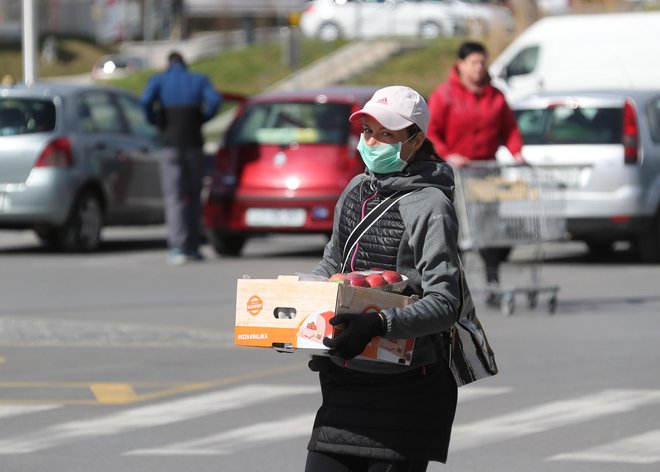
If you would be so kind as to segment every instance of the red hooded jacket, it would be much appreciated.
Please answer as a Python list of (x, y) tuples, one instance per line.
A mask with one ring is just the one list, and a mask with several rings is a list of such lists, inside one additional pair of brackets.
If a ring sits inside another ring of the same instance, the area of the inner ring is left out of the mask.
[(429, 100), (430, 119), (427, 136), (433, 143), (440, 156), (445, 157), (451, 154), (459, 154), (471, 160), (494, 160), (499, 145), (505, 145), (514, 156), (520, 152), (523, 142), (513, 113), (501, 92), (489, 83), (485, 86), (480, 94), (475, 94), (462, 85), (455, 66), (450, 73), (449, 79), (434, 90)]

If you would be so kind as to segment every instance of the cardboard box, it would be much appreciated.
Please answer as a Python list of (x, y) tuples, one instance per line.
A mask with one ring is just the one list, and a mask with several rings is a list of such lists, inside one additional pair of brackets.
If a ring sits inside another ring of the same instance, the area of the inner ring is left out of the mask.
[[(235, 335), (235, 344), (241, 346), (268, 347), (286, 351), (300, 351), (317, 354), (327, 354), (328, 349), (322, 342), (324, 337), (332, 337), (335, 333), (328, 321), (336, 314), (378, 312), (382, 309), (405, 306), (416, 301), (418, 297), (408, 297), (371, 288), (354, 287), (347, 284), (315, 280), (300, 280), (299, 276), (281, 276), (276, 279), (238, 279), (237, 284)], [(394, 340), (376, 337), (358, 358), (407, 365), (411, 362), (414, 339)]]

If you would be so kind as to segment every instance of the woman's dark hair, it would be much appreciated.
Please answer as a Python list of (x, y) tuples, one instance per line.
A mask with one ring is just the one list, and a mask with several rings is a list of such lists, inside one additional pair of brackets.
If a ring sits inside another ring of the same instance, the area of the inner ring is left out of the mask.
[(406, 132), (408, 137), (409, 138), (415, 135), (421, 131), (421, 130), (418, 125), (414, 124), (412, 124), (406, 128), (405, 129)]
[[(420, 147), (417, 152), (421, 154), (440, 159), (440, 157), (435, 150), (433, 143), (429, 139), (425, 137), (424, 141)], [(415, 135), (422, 131), (416, 124), (413, 124), (406, 128), (405, 128), (408, 138), (410, 138)]]
[(462, 43), (458, 50), (457, 58), (463, 60), (471, 54), (475, 53), (479, 53), (484, 55), (488, 55), (486, 47), (481, 43), (473, 41), (467, 41)]

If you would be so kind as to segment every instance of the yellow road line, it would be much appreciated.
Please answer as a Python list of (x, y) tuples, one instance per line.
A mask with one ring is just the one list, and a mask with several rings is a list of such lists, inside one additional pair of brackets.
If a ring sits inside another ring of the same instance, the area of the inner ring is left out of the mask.
[(88, 385), (94, 395), (98, 403), (105, 404), (121, 404), (130, 403), (136, 401), (138, 398), (135, 392), (130, 384), (108, 383), (96, 383)]
[[(239, 374), (205, 382), (181, 383), (132, 382), (120, 383), (86, 382), (0, 382), (0, 392), (4, 389), (82, 389), (90, 391), (95, 399), (59, 399), (55, 398), (47, 399), (0, 399), (0, 405), (15, 404), (36, 404), (53, 403), (71, 405), (75, 404), (86, 405), (94, 404), (113, 405), (132, 403), (164, 398), (180, 394), (210, 389), (242, 382), (266, 378), (306, 369), (307, 362), (284, 365), (278, 368), (273, 368)], [(135, 389), (154, 389), (154, 391), (140, 394)]]

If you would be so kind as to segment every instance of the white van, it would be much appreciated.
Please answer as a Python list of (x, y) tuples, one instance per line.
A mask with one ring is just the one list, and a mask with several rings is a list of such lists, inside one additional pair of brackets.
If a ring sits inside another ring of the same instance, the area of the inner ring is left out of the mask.
[(660, 40), (660, 12), (625, 13), (581, 15), (569, 15), (543, 18), (531, 26), (512, 42), (492, 63), (489, 70), (494, 85), (503, 91), (510, 103), (533, 93), (583, 89), (633, 89), (656, 88), (660, 83), (660, 56), (657, 51)]

